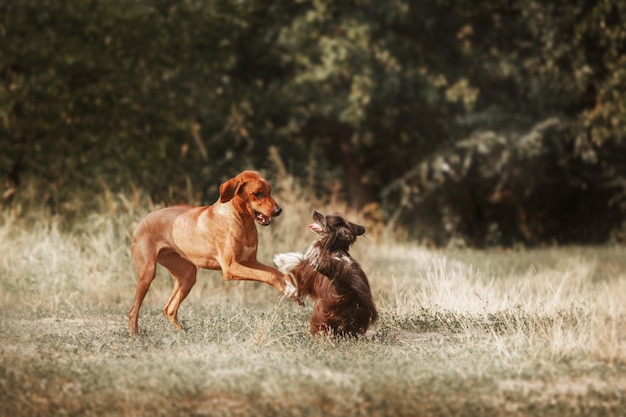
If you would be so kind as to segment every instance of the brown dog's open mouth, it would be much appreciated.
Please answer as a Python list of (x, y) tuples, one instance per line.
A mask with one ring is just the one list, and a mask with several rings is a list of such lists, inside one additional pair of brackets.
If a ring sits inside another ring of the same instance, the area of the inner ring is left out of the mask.
[(269, 217), (259, 212), (255, 211), (255, 217), (258, 223), (264, 226), (266, 226), (270, 224), (271, 222), (271, 217)]

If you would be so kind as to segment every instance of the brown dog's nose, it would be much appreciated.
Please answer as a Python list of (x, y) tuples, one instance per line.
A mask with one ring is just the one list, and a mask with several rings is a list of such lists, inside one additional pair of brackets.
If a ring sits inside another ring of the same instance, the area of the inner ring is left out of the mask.
[(273, 213), (273, 217), (279, 216), (282, 212), (282, 208), (278, 206), (277, 205)]

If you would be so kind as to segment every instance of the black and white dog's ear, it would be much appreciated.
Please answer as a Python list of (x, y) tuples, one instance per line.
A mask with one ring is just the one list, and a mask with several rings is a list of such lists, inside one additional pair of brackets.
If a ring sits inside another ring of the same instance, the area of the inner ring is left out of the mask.
[(346, 227), (342, 227), (339, 232), (339, 235), (342, 240), (347, 241), (351, 243), (355, 241), (357, 237), (365, 233), (365, 227), (349, 222), (347, 222)]
[(351, 229), (352, 228), (341, 228), (338, 232), (338, 236), (341, 241), (348, 242), (349, 244), (353, 243), (356, 239), (356, 235), (354, 233)]
[(349, 227), (352, 232), (355, 236), (359, 236), (364, 234), (365, 233), (365, 229), (364, 227), (357, 224), (351, 223), (349, 223)]

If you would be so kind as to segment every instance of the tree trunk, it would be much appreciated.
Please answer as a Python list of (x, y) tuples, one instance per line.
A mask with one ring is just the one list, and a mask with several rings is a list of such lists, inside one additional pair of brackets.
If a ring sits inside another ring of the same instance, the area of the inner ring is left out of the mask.
[(348, 203), (351, 209), (358, 210), (362, 209), (367, 203), (373, 200), (371, 191), (363, 182), (363, 170), (360, 165), (358, 156), (352, 142), (353, 130), (349, 125), (341, 124), (337, 126), (335, 138), (338, 140), (340, 157), (340, 163), (345, 175), (345, 186)]

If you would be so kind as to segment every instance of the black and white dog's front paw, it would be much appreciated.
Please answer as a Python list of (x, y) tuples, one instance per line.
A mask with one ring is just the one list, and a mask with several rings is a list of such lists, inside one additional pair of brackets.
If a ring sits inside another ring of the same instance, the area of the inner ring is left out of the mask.
[(304, 305), (303, 298), (298, 294), (297, 287), (297, 279), (291, 271), (304, 260), (304, 256), (302, 253), (292, 252), (274, 255), (273, 262), (284, 276), (286, 284), (285, 295), (293, 299), (298, 305)]
[(295, 252), (290, 252), (286, 253), (276, 254), (273, 259), (274, 263), (281, 273), (285, 274), (289, 274), (295, 267), (303, 261), (304, 257), (303, 253)]

